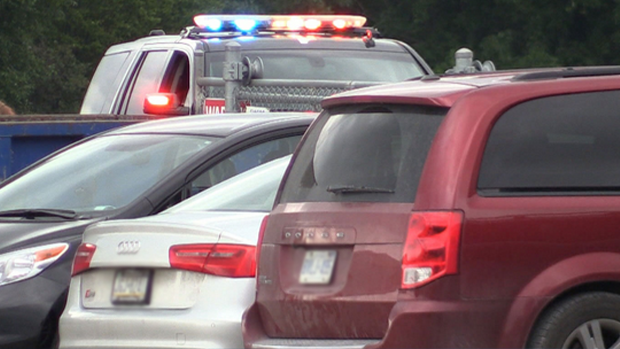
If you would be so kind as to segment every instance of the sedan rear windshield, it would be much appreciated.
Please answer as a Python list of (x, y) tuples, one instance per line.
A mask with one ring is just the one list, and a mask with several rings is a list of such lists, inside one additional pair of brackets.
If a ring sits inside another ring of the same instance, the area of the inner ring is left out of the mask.
[(324, 112), (302, 146), (287, 178), (279, 202), (413, 202), (423, 167), (433, 139), (447, 111), (445, 108), (421, 106), (377, 105), (358, 105)]

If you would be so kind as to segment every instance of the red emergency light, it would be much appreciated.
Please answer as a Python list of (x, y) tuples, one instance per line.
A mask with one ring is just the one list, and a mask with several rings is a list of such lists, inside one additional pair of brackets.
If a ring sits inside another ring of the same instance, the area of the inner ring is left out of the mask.
[(189, 108), (182, 106), (177, 95), (173, 93), (153, 93), (151, 94), (147, 94), (144, 101), (143, 111), (147, 114), (164, 115), (189, 115)]

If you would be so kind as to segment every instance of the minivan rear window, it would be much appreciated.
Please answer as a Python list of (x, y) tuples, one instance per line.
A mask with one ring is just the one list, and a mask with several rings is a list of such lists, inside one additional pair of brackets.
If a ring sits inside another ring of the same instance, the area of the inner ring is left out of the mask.
[(444, 108), (423, 106), (381, 105), (356, 105), (327, 111), (319, 118), (304, 142), (286, 180), (279, 202), (413, 202), (422, 170), (433, 139), (448, 109)]

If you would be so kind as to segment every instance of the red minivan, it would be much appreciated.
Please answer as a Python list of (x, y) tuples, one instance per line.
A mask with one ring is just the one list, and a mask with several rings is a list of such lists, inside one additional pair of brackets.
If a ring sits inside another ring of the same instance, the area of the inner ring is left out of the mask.
[(517, 348), (615, 348), (620, 346), (620, 67), (582, 67), (500, 72), (430, 78), (351, 91), (324, 100), (324, 111), (305, 135), (284, 178), (276, 202), (263, 231), (258, 266), (256, 303), (245, 313), (243, 327), (246, 348)]

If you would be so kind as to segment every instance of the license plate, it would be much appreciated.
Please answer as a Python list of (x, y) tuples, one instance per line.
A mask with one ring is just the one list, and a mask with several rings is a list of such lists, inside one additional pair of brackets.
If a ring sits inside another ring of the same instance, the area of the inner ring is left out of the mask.
[(146, 269), (124, 269), (117, 271), (114, 280), (112, 296), (112, 304), (148, 304), (150, 295), (151, 271)]
[(311, 250), (306, 251), (302, 267), (299, 278), (299, 282), (302, 284), (328, 284), (331, 280), (337, 254), (336, 250)]

